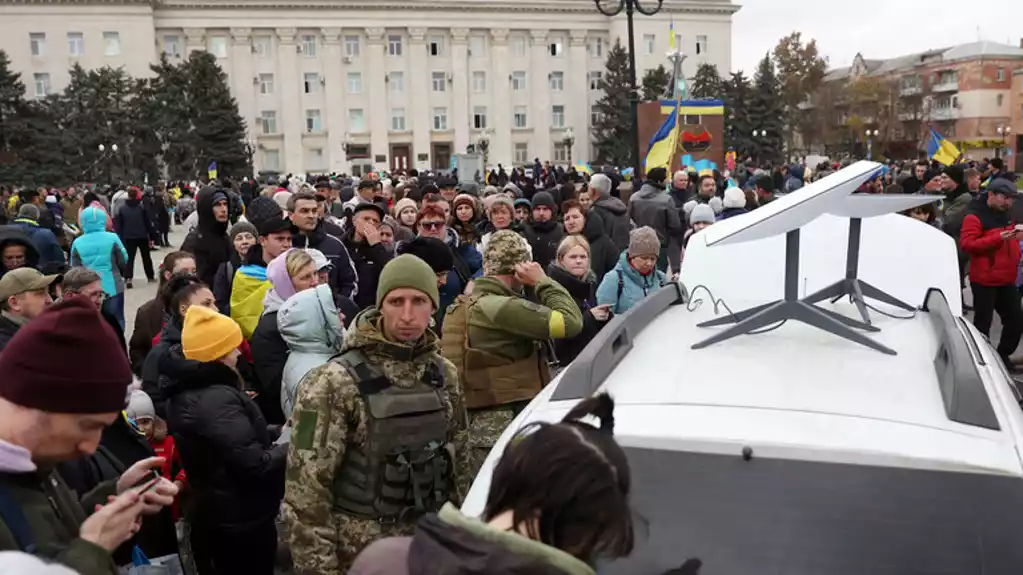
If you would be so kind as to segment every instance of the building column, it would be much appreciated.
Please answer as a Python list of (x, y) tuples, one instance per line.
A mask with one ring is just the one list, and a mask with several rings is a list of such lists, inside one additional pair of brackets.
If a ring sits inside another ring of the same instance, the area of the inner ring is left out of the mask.
[(529, 112), (529, 122), (533, 129), (533, 140), (531, 148), (531, 159), (538, 157), (541, 163), (552, 160), (550, 129), (551, 124), (550, 71), (548, 63), (550, 56), (547, 41), (548, 30), (535, 30), (530, 30), (531, 40), (530, 79), (529, 83), (531, 92), (531, 108)]
[(247, 28), (230, 28), (233, 45), (231, 57), (233, 69), (232, 80), (232, 90), (237, 99), (239, 112), (246, 125), (246, 140), (250, 144), (253, 155), (252, 161), (254, 172), (258, 173), (258, 164), (261, 159), (256, 152), (256, 135), (258, 131), (256, 125), (255, 97), (253, 80), (254, 72), (251, 44), (251, 30)]
[(280, 81), (277, 86), (281, 93), (282, 129), (284, 137), (284, 148), (283, 169), (284, 173), (305, 173), (302, 146), (302, 134), (304, 130), (304, 123), (299, 93), (301, 85), (299, 78), (296, 39), (297, 30), (293, 28), (277, 28), (276, 32), (278, 37), (278, 60)]
[(586, 30), (571, 30), (570, 35), (570, 63), (566, 80), (566, 87), (570, 92), (569, 101), (573, 105), (566, 105), (566, 123), (573, 129), (575, 141), (571, 151), (571, 156), (573, 163), (578, 163), (588, 161), (590, 147), (589, 126), (589, 76), (587, 63)]
[[(390, 167), (389, 158), (389, 140), (388, 136), (390, 107), (387, 96), (386, 82), (385, 55), (386, 45), (384, 40), (385, 34), (385, 28), (366, 28), (368, 65), (366, 69), (368, 86), (369, 110), (368, 128), (370, 132), (371, 159), (375, 170), (386, 170)], [(376, 156), (384, 156), (383, 162), (376, 162)]]
[[(413, 144), (409, 168), (421, 169), (418, 159), (419, 154), (431, 155), (431, 138), (432, 116), (429, 106), (429, 91), (431, 84), (428, 74), (429, 67), (427, 57), (426, 28), (409, 28), (410, 48), (410, 99), (411, 129), (413, 133)], [(425, 164), (426, 169), (431, 166), (432, 157)]]
[(493, 96), (494, 112), (492, 121), (493, 133), (491, 140), (489, 157), (491, 166), (495, 166), (500, 163), (508, 170), (512, 164), (513, 156), (511, 137), (512, 114), (511, 110), (509, 56), (508, 51), (508, 38), (509, 30), (505, 28), (495, 28), (490, 30), (492, 39), (492, 68), (494, 75), (490, 92)]
[(324, 97), (327, 117), (328, 163), (329, 171), (338, 173), (346, 172), (345, 165), (346, 160), (342, 147), (347, 126), (347, 116), (345, 112), (344, 85), (340, 69), (342, 61), (342, 45), (341, 40), (342, 30), (338, 28), (322, 28), (321, 33), (324, 39), (326, 58), (323, 69), (325, 82)]
[(192, 51), (206, 51), (205, 36), (205, 29), (201, 28), (186, 28), (183, 30), (186, 41), (186, 51), (182, 58), (187, 60)]
[(452, 28), (451, 31), (452, 51), (453, 108), (454, 138), (453, 154), (464, 154), (470, 141), (471, 120), (469, 108), (468, 36), (470, 31), (466, 28)]

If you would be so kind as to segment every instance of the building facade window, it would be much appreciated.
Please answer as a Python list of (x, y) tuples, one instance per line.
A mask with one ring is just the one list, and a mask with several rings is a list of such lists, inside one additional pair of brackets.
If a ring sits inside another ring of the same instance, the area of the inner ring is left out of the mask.
[(696, 38), (696, 47), (695, 47), (697, 55), (706, 54), (708, 50), (708, 39), (706, 35), (697, 35)]
[(348, 94), (362, 94), (362, 75), (358, 72), (349, 72), (347, 75)]
[(604, 49), (603, 38), (590, 38), (587, 45), (588, 54), (590, 58), (603, 58)]
[(513, 126), (520, 129), (528, 127), (528, 110), (526, 106), (516, 106), (514, 110), (513, 119)]
[(259, 75), (260, 95), (270, 95), (274, 93), (274, 76), (270, 73), (261, 73)]
[(565, 113), (563, 105), (556, 105), (552, 107), (552, 113), (551, 126), (554, 128), (564, 128), (565, 124)]
[(438, 107), (433, 109), (433, 129), (437, 131), (447, 130), (447, 109), (443, 107)]
[(277, 133), (276, 118), (276, 111), (267, 111), (265, 110), (261, 112), (260, 122), (261, 120), (261, 130), (263, 134), (269, 135)]
[(564, 87), (564, 73), (559, 71), (555, 72), (552, 72), (550, 76), (550, 90), (557, 92), (563, 91)]
[(429, 37), (428, 48), (429, 54), (434, 57), (443, 55), (444, 40), (443, 36), (436, 35), (432, 35)]
[(344, 37), (345, 55), (352, 58), (358, 57), (361, 51), (360, 44), (360, 40), (359, 36), (353, 35), (347, 35)]
[(322, 148), (312, 148), (308, 150), (307, 168), (312, 171), (320, 170), (324, 169), (324, 154)]
[(300, 41), (301, 53), (308, 58), (314, 58), (317, 54), (317, 47), (316, 36), (312, 34), (302, 34)]
[(176, 57), (181, 56), (181, 41), (180, 36), (174, 35), (169, 35), (164, 37), (163, 42), (163, 53), (169, 56)]
[(252, 51), (257, 58), (269, 58), (272, 54), (272, 39), (268, 36), (256, 36), (253, 38)]
[(391, 131), (406, 131), (406, 123), (405, 108), (392, 108), (391, 113)]
[(70, 56), (79, 57), (84, 55), (85, 50), (83, 33), (78, 32), (68, 32), (67, 35), (68, 51)]
[(512, 55), (515, 57), (521, 58), (526, 56), (526, 38), (522, 36), (513, 36), (510, 40), (510, 44)]
[(227, 58), (227, 36), (211, 36), (210, 41), (209, 50), (215, 57), (220, 59)]
[(526, 71), (516, 71), (512, 73), (511, 87), (513, 91), (523, 91), (527, 89), (526, 78)]
[(591, 111), (590, 116), (590, 123), (592, 127), (600, 123), (601, 119), (600, 113), (596, 111)]
[(404, 77), (403, 72), (390, 72), (387, 77), (390, 90), (392, 93), (399, 94), (404, 92)]
[(269, 171), (280, 171), (280, 152), (276, 149), (265, 149), (262, 153), (263, 160), (262, 165), (263, 169)]
[(473, 110), (473, 128), (479, 130), (487, 129), (487, 110), (485, 106), (476, 106)]
[(486, 90), (486, 71), (473, 71), (472, 78), (473, 92), (478, 93), (484, 93)]
[(39, 99), (44, 98), (50, 94), (50, 75), (47, 73), (38, 73), (34, 75), (34, 79), (35, 97)]
[(486, 41), (484, 36), (470, 36), (469, 41), (469, 57), (482, 58), (486, 56)]
[(358, 133), (366, 131), (365, 114), (363, 109), (349, 109), (349, 131)]
[(683, 41), (683, 37), (682, 34), (675, 33), (675, 45), (677, 50), (682, 50), (684, 45)]
[(119, 32), (114, 31), (114, 32), (103, 32), (104, 48), (104, 56), (118, 56), (121, 52), (121, 46)]
[(446, 89), (446, 73), (442, 71), (436, 71), (431, 73), (431, 79), (432, 91), (437, 92), (444, 92)]
[(528, 162), (528, 145), (524, 143), (516, 143), (514, 147), (514, 161), (519, 164), (524, 164)]
[(310, 109), (306, 111), (306, 131), (309, 133), (320, 132), (322, 129), (320, 109)]
[(649, 56), (654, 54), (656, 42), (656, 37), (652, 34), (645, 34), (642, 39), (643, 51), (644, 54)]
[(403, 53), (403, 38), (399, 35), (390, 35), (388, 38), (388, 54), (393, 57), (400, 57)]
[(564, 43), (562, 39), (555, 39), (549, 43), (549, 54), (554, 57), (558, 57), (564, 55)]
[(30, 45), (31, 55), (34, 56), (41, 57), (46, 55), (46, 37), (45, 33), (30, 33)]
[(602, 73), (601, 71), (590, 71), (589, 74), (589, 89), (592, 91), (596, 91), (601, 89)]
[(996, 80), (1000, 82), (1001, 82), (1005, 80), (1005, 69), (1003, 68), (999, 68), (997, 69)]
[(559, 143), (555, 144), (553, 154), (554, 158), (554, 162), (561, 163), (567, 162), (568, 155), (567, 148), (564, 144)]
[(1004, 95), (999, 93), (996, 97), (996, 107), (1002, 107), (1004, 103)]
[(319, 91), (320, 83), (320, 78), (318, 73), (305, 73), (303, 79), (304, 94), (314, 94)]

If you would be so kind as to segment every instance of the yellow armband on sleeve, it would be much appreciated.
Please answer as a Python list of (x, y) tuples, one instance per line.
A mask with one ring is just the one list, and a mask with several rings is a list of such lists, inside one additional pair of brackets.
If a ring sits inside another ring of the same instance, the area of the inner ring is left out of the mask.
[(565, 337), (566, 331), (565, 319), (563, 314), (558, 311), (552, 311), (549, 318), (549, 329), (550, 337), (556, 339), (561, 339)]

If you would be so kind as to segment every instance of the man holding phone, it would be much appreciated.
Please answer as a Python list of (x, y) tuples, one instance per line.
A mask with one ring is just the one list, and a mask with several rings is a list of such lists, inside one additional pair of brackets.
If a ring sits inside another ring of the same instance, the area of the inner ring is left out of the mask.
[(1002, 179), (990, 182), (986, 194), (979, 195), (971, 204), (963, 221), (960, 236), (960, 248), (970, 256), (969, 273), (974, 309), (974, 324), (985, 336), (989, 335), (993, 314), (997, 312), (1003, 325), (1001, 337), (997, 350), (1008, 370), (1014, 374), (1021, 371), (1008, 359), (1018, 345), (1023, 334), (1023, 310), (1021, 310), (1019, 293), (1015, 287), (1021, 258), (1020, 242), (1023, 238), (1023, 226), (1017, 226), (1009, 214), (1019, 192), (1013, 183)]
[[(104, 430), (116, 418), (127, 403), (126, 391), (132, 380), (130, 365), (112, 329), (89, 299), (78, 297), (53, 305), (18, 332), (0, 359), (0, 472), (0, 551), (24, 551), (70, 567), (84, 575), (120, 573), (110, 553), (140, 530), (142, 515), (149, 515), (172, 503), (177, 490), (173, 483), (152, 474), (164, 463), (160, 457), (138, 461), (115, 481), (105, 483), (79, 498), (53, 469), (56, 464), (94, 453)], [(37, 362), (40, 355), (63, 358), (61, 362)], [(82, 509), (94, 511), (87, 518)]]

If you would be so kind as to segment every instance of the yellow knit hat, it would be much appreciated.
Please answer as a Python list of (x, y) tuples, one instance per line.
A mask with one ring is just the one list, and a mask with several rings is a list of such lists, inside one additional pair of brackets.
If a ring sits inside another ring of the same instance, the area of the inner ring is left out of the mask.
[(187, 309), (182, 332), (182, 349), (186, 359), (202, 362), (213, 362), (227, 355), (241, 344), (243, 339), (240, 327), (230, 318), (206, 307), (194, 305)]

